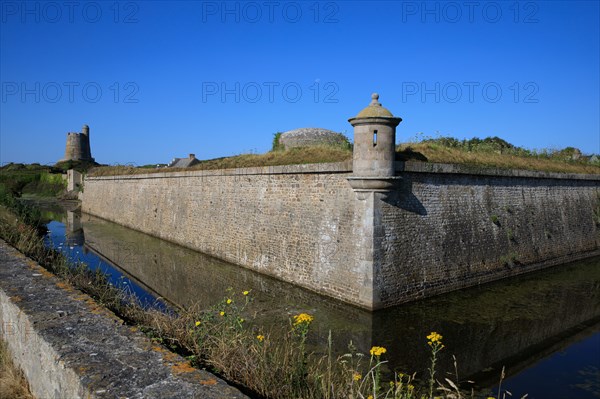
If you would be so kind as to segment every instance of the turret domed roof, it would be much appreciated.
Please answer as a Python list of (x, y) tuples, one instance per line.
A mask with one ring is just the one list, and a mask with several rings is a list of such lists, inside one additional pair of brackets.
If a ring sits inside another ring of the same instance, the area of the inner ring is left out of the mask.
[(372, 98), (371, 102), (368, 106), (358, 113), (358, 115), (354, 118), (384, 117), (392, 118), (394, 117), (392, 113), (381, 105), (378, 100), (380, 96), (376, 93), (373, 93), (371, 97)]

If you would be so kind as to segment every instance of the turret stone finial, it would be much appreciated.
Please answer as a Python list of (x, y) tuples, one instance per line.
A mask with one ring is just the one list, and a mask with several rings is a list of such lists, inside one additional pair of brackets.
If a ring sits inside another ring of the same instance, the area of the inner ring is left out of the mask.
[(354, 118), (349, 119), (350, 123), (354, 125), (353, 121), (360, 119), (377, 117), (390, 118), (394, 119), (395, 118), (391, 112), (382, 106), (382, 104), (378, 102), (379, 96), (378, 92), (371, 95), (371, 101), (368, 106), (361, 111), (360, 110), (359, 114)]
[(373, 93), (371, 96), (372, 99), (371, 104), (372, 105), (376, 105), (380, 106), (382, 105), (378, 102), (379, 96), (379, 94), (377, 93)]

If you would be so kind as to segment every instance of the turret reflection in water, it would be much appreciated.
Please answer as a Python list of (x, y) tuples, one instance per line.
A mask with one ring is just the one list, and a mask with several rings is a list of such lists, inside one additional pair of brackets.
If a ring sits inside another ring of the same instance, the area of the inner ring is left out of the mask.
[[(429, 353), (425, 338), (432, 330), (442, 333), (446, 347), (442, 353), (438, 376), (443, 377), (446, 372), (454, 372), (452, 354), (456, 356), (460, 379), (475, 378), (479, 386), (490, 387), (497, 383), (502, 366), (506, 366), (507, 376), (534, 369), (539, 361), (599, 333), (600, 327), (600, 258), (591, 259), (486, 285), (372, 313), (335, 301), (245, 269), (88, 215), (83, 215), (80, 220), (85, 234), (85, 247), (121, 268), (136, 281), (175, 304), (186, 307), (197, 303), (205, 308), (219, 301), (230, 287), (237, 291), (251, 290), (255, 301), (252, 306), (259, 324), (274, 325), (288, 322), (290, 316), (304, 311), (315, 316), (312, 345), (317, 349), (325, 347), (329, 330), (333, 332), (335, 351), (339, 354), (347, 353), (347, 345), (351, 340), (361, 352), (366, 353), (372, 345), (387, 347), (388, 370), (424, 372), (429, 365)], [(578, 369), (564, 371), (566, 381), (547, 381), (543, 391), (536, 387), (525, 387), (532, 397), (533, 390), (546, 397), (555, 390), (552, 383), (567, 387), (577, 385)], [(599, 367), (594, 354), (580, 360), (583, 366)], [(588, 392), (576, 391), (578, 397), (594, 397)], [(67, 217), (75, 227), (79, 219)]]
[(70, 246), (82, 246), (85, 242), (84, 229), (83, 231), (81, 220), (81, 213), (72, 211), (66, 211), (66, 232), (67, 244)]

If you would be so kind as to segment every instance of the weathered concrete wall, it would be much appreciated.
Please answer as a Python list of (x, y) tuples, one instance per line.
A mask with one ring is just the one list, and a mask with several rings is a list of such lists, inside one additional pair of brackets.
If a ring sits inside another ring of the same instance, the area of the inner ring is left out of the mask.
[(191, 368), (184, 359), (155, 345), (139, 331), (126, 325), (110, 312), (97, 305), (89, 297), (61, 282), (47, 271), (19, 253), (0, 239), (0, 336), (6, 341), (15, 362), (24, 372), (34, 396), (41, 399), (112, 398), (242, 398), (246, 396), (208, 372)]
[(423, 164), (397, 164), (402, 183), (389, 193), (353, 191), (346, 179), (351, 176), (351, 163), (308, 165), (86, 178), (82, 211), (92, 214), (360, 306), (373, 309), (456, 289), (599, 253), (600, 239), (594, 213), (599, 201), (599, 176), (579, 176), (517, 171), (473, 170), (455, 165)]

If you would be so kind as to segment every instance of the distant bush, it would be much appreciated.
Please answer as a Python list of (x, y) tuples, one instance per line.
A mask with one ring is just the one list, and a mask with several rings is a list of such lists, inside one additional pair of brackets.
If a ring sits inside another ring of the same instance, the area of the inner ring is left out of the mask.
[(281, 132), (278, 132), (274, 134), (273, 142), (272, 143), (272, 147), (271, 151), (281, 151), (285, 149), (283, 145), (280, 143), (280, 139), (282, 134)]
[(468, 151), (480, 151), (485, 152), (485, 151), (505, 153), (506, 152), (520, 152), (525, 150), (517, 147), (510, 143), (498, 137), (494, 136), (495, 137), (489, 137), (482, 139), (476, 137), (471, 139), (459, 140), (453, 137), (442, 137), (434, 139), (428, 139), (421, 141), (424, 143), (435, 144), (440, 145), (445, 147), (462, 149)]
[(67, 189), (67, 181), (63, 178), (62, 174), (53, 174), (44, 172), (39, 175), (39, 178), (25, 185), (22, 190), (22, 193), (27, 194), (33, 194), (39, 196), (48, 197), (57, 196)]

